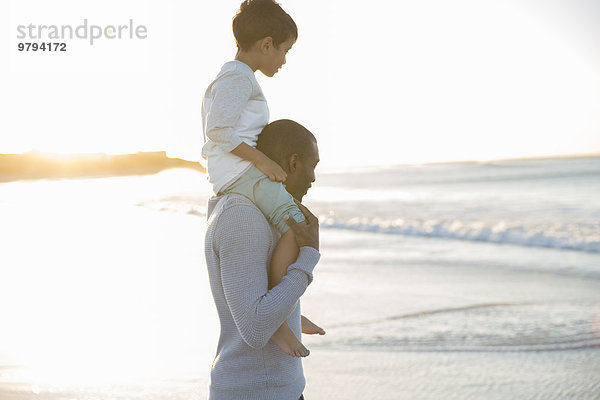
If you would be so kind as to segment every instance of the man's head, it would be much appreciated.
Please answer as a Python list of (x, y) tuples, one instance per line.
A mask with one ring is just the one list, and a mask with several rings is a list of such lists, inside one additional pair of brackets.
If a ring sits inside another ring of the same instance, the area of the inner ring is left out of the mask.
[(269, 77), (274, 75), (277, 71), (286, 61), (285, 55), (296, 41), (298, 36), (297, 27), (292, 18), (273, 0), (247, 0), (242, 3), (233, 21), (233, 32), (239, 52), (251, 53), (253, 59), (258, 62), (257, 68)]
[(304, 127), (296, 122), (285, 119), (275, 121), (265, 126), (258, 138), (257, 149), (276, 162), (287, 172), (287, 178), (285, 184), (286, 190), (295, 198), (300, 201), (307, 192), (315, 178), (314, 170), (319, 160), (318, 147), (314, 135)]

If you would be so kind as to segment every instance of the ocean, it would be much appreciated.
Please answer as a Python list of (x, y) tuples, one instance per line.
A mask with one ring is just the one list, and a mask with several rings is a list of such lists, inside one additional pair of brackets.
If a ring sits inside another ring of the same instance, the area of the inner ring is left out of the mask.
[[(600, 399), (600, 157), (579, 157), (351, 168), (338, 171), (317, 171), (317, 180), (303, 201), (320, 219), (322, 259), (315, 270), (315, 279), (301, 299), (303, 313), (327, 331), (325, 336), (303, 336), (303, 341), (312, 353), (303, 362), (307, 382), (306, 399), (547, 399)], [(90, 179), (0, 183), (0, 399), (201, 399), (207, 396), (208, 376), (218, 337), (218, 321), (210, 292), (203, 255), (206, 201), (211, 194), (204, 174), (176, 168), (155, 175)]]

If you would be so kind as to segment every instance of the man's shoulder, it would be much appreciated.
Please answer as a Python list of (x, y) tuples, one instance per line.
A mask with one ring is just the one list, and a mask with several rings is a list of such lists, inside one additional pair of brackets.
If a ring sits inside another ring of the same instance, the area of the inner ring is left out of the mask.
[(239, 247), (240, 243), (263, 243), (269, 247), (275, 239), (272, 227), (262, 213), (253, 202), (241, 195), (232, 193), (210, 199), (207, 211), (208, 218), (206, 236), (215, 246)]
[(258, 209), (254, 203), (250, 200), (244, 196), (236, 193), (229, 193), (217, 196), (210, 198), (209, 200), (209, 207), (214, 204), (213, 208), (218, 209), (216, 208), (223, 209), (233, 207), (249, 207)]
[(209, 222), (212, 220), (226, 218), (232, 218), (243, 221), (263, 222), (268, 225), (267, 221), (263, 214), (253, 202), (244, 196), (234, 193), (231, 193), (211, 198), (208, 203), (207, 212)]

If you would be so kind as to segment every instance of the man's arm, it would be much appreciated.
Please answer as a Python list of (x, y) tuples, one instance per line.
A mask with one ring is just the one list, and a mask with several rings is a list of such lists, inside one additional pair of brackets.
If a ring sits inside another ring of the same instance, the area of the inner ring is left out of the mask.
[(288, 267), (288, 271), (278, 285), (268, 291), (268, 278), (269, 248), (272, 240), (269, 226), (265, 218), (254, 206), (238, 204), (224, 209), (219, 217), (214, 244), (220, 260), (221, 279), (226, 300), (238, 330), (244, 341), (253, 348), (262, 348), (281, 324), (289, 317), (298, 300), (312, 280), (312, 272), (321, 255), (316, 249), (309, 247), (302, 247), (297, 261)]

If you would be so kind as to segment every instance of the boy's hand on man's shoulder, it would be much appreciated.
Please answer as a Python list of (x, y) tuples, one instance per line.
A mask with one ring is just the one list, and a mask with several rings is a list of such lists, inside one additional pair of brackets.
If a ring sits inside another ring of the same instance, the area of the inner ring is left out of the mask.
[(285, 182), (287, 175), (285, 171), (275, 162), (269, 158), (265, 156), (256, 162), (256, 167), (268, 177), (272, 181), (281, 182)]
[(285, 171), (275, 162), (260, 151), (244, 142), (243, 142), (230, 152), (241, 158), (251, 162), (272, 181), (285, 182), (287, 175)]

